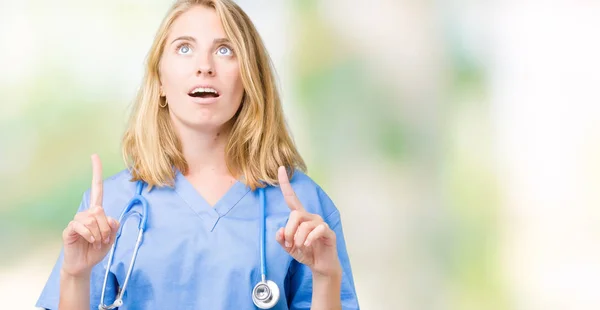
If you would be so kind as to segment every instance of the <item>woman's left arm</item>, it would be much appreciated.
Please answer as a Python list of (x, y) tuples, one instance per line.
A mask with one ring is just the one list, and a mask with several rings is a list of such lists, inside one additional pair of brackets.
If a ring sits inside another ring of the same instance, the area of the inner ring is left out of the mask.
[[(318, 214), (309, 213), (300, 202), (291, 186), (284, 168), (280, 167), (278, 175), (280, 186), (286, 202), (291, 211), (287, 224), (276, 232), (276, 240), (295, 260), (309, 268), (312, 279), (312, 298), (310, 309), (314, 310), (325, 309), (358, 309), (358, 303), (356, 297), (348, 258), (342, 233), (339, 212), (333, 207), (333, 203), (326, 197), (327, 203), (336, 210), (327, 219), (331, 222), (332, 227)], [(351, 307), (342, 307), (342, 299), (350, 297)], [(310, 275), (301, 273), (296, 276), (306, 279)], [(345, 292), (342, 292), (342, 283), (345, 283)], [(349, 290), (352, 296), (348, 296)]]

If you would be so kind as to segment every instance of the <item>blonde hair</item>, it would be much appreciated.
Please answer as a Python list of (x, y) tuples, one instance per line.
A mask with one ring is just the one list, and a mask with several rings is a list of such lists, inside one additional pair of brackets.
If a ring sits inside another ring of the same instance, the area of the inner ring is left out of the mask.
[(244, 93), (240, 108), (234, 117), (234, 123), (225, 149), (226, 163), (229, 170), (235, 177), (243, 177), (244, 183), (253, 189), (263, 186), (261, 182), (273, 185), (278, 183), (277, 168), (282, 165), (286, 167), (291, 179), (294, 169), (306, 170), (305, 163), (299, 154), (287, 129), (274, 75), (274, 69), (263, 42), (250, 19), (237, 4), (229, 0), (181, 0), (175, 2), (168, 12), (158, 30), (146, 60), (146, 69), (142, 84), (134, 101), (132, 112), (122, 142), (122, 155), (132, 175), (132, 181), (143, 180), (150, 186), (173, 186), (176, 169), (185, 175), (188, 170), (188, 164), (183, 156), (181, 143), (171, 124), (168, 109), (158, 107), (165, 100), (160, 96), (159, 65), (169, 31), (174, 21), (183, 13), (196, 4), (214, 8), (219, 17), (228, 38), (231, 42), (238, 58)]

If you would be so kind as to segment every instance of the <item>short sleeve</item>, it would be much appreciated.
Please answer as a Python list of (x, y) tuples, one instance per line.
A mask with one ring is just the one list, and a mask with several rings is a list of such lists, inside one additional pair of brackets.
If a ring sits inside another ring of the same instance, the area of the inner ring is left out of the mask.
[[(360, 309), (355, 288), (350, 262), (343, 233), (340, 213), (323, 190), (319, 188), (319, 199), (323, 210), (332, 212), (325, 217), (325, 221), (336, 234), (337, 248), (339, 258), (342, 268), (341, 299), (342, 309), (347, 310)], [(289, 310), (310, 309), (312, 301), (312, 273), (310, 268), (294, 260), (292, 260), (286, 281), (286, 291)]]
[[(58, 309), (60, 288), (60, 272), (63, 260), (63, 250), (61, 249), (60, 253), (47, 281), (36, 304), (38, 308), (55, 310)], [(106, 269), (105, 268), (107, 257), (105, 259), (92, 268), (90, 279), (90, 309), (97, 309), (100, 302), (101, 293)], [(115, 299), (118, 286), (116, 279), (112, 273), (109, 273), (105, 295), (105, 303), (112, 303)], [(88, 208), (88, 198), (89, 191), (86, 191), (77, 212), (82, 212)]]

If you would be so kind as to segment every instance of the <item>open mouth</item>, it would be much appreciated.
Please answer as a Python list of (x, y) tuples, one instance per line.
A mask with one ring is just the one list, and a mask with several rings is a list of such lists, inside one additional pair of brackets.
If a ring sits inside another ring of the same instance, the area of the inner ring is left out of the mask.
[(220, 94), (215, 89), (211, 88), (198, 87), (189, 92), (188, 95), (195, 98), (216, 98), (220, 96)]

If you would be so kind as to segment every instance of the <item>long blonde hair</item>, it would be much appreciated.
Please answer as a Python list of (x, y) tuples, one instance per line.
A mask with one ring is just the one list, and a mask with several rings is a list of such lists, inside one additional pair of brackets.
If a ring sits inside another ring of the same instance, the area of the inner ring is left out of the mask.
[(239, 110), (234, 117), (234, 122), (225, 151), (227, 168), (237, 177), (243, 177), (244, 183), (253, 189), (262, 186), (261, 182), (272, 184), (278, 184), (277, 172), (278, 166), (286, 166), (290, 179), (295, 168), (305, 172), (306, 167), (293, 142), (286, 125), (274, 75), (274, 69), (263, 42), (250, 19), (237, 4), (229, 0), (180, 0), (175, 2), (165, 17), (159, 28), (147, 57), (145, 75), (133, 105), (132, 113), (122, 141), (122, 154), (133, 180), (143, 180), (152, 186), (173, 186), (176, 169), (185, 175), (188, 170), (188, 164), (183, 156), (181, 143), (172, 126), (167, 109), (158, 107), (165, 100), (160, 96), (159, 65), (169, 31), (175, 19), (194, 5), (202, 5), (213, 8), (219, 16), (226, 34), (237, 53), (244, 91), (243, 99)]

